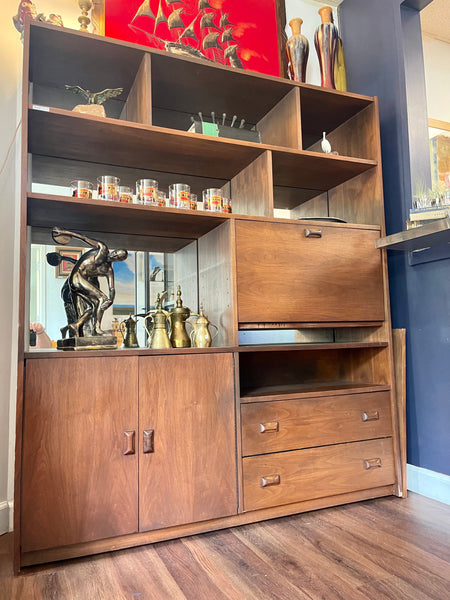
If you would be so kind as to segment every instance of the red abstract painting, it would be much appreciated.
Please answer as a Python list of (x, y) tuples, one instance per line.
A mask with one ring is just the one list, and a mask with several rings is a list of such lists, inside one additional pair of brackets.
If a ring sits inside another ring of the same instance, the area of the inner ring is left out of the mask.
[(280, 71), (277, 18), (277, 6), (279, 0), (129, 0), (105, 0), (105, 35), (110, 37), (169, 51), (181, 55), (202, 57), (218, 63), (272, 75), (279, 76)]

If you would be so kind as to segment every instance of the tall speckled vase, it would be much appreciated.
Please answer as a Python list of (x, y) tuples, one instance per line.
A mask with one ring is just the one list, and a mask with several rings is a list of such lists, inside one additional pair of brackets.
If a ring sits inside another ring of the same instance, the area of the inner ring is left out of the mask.
[(289, 72), (290, 78), (295, 81), (302, 82), (306, 82), (306, 70), (309, 53), (309, 43), (306, 37), (301, 32), (301, 26), (304, 21), (300, 18), (294, 18), (289, 23), (292, 33), (286, 44), (286, 51), (288, 60)]
[(334, 74), (337, 49), (339, 37), (337, 27), (334, 25), (332, 15), (332, 8), (328, 6), (324, 6), (319, 9), (319, 14), (321, 18), (322, 22), (316, 30), (314, 39), (316, 51), (318, 56), (321, 76), (321, 86), (327, 88), (336, 89)]

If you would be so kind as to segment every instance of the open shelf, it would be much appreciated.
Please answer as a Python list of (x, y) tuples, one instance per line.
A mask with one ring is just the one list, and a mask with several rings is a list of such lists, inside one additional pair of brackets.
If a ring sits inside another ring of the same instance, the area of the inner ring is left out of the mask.
[[(278, 147), (183, 132), (110, 119), (87, 116), (60, 109), (30, 109), (29, 114), (29, 153), (51, 157), (58, 156), (65, 159), (98, 163), (100, 158), (102, 163), (106, 164), (202, 177), (207, 174), (212, 178), (230, 180), (267, 150), (271, 150), (273, 157), (273, 185), (314, 190), (313, 195), (331, 189), (376, 166), (376, 161), (315, 153), (306, 151), (288, 151)], [(67, 175), (61, 172), (61, 184), (67, 185)]]
[(28, 197), (28, 226), (44, 228), (58, 225), (70, 228), (103, 232), (109, 232), (133, 235), (169, 237), (193, 240), (199, 238), (230, 218), (229, 214), (155, 207), (132, 204), (123, 204), (101, 200), (96, 200), (30, 193)]
[(323, 381), (315, 383), (303, 383), (280, 385), (275, 385), (259, 386), (246, 389), (241, 389), (241, 402), (245, 402), (285, 400), (303, 397), (309, 397), (343, 395), (350, 393), (358, 393), (384, 391), (389, 391), (389, 386), (350, 381), (334, 380), (336, 381)]
[(389, 250), (393, 250), (412, 251), (450, 243), (450, 218), (444, 218), (419, 227), (380, 238), (376, 243), (376, 248), (385, 248)]
[[(144, 55), (149, 54), (151, 61), (152, 106), (174, 113), (195, 114), (201, 111), (208, 116), (213, 109), (218, 116), (225, 112), (230, 117), (235, 114), (255, 125), (295, 87), (300, 90), (302, 126), (304, 135), (311, 138), (304, 147), (321, 137), (323, 130), (330, 132), (370, 104), (374, 100), (366, 96), (344, 93), (307, 84), (294, 82), (281, 78), (224, 66), (209, 61), (186, 58), (148, 47), (52, 26), (44, 23), (32, 23), (30, 27), (30, 80), (37, 86), (53, 88), (59, 101), (64, 94), (63, 104), (50, 104), (67, 109), (66, 103), (77, 104), (76, 98), (64, 90), (64, 84), (82, 85), (85, 89), (98, 90), (123, 86), (124, 91), (119, 100), (112, 100), (107, 107), (124, 102), (132, 86)], [(64, 91), (61, 96), (57, 93), (58, 88)]]

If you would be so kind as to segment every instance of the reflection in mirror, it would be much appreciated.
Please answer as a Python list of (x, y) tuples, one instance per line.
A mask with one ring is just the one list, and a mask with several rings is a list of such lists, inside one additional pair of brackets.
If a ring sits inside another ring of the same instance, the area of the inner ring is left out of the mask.
[[(193, 310), (197, 310), (197, 273), (192, 270), (192, 264), (188, 264), (175, 254), (158, 252), (130, 251), (125, 261), (113, 263), (116, 293), (113, 306), (105, 312), (102, 322), (102, 330), (115, 334), (118, 338), (118, 348), (122, 342), (119, 325), (131, 315), (147, 313), (154, 306), (157, 294), (167, 290), (167, 299), (163, 307), (169, 311), (174, 305), (177, 284), (181, 284), (183, 288), (183, 295)], [(69, 260), (62, 260), (58, 266), (50, 266), (46, 259), (47, 253), (57, 252), (76, 260), (88, 248), (78, 247), (64, 247), (36, 244), (31, 244), (30, 269), (30, 323), (41, 323), (53, 346), (56, 347), (56, 341), (61, 338), (60, 329), (67, 324), (66, 316), (61, 295), (61, 289), (74, 264)], [(137, 328), (138, 343), (141, 348), (146, 346), (146, 334), (143, 324), (143, 319), (139, 318)], [(39, 335), (30, 334), (30, 348), (40, 348)], [(102, 289), (107, 283), (100, 281)]]

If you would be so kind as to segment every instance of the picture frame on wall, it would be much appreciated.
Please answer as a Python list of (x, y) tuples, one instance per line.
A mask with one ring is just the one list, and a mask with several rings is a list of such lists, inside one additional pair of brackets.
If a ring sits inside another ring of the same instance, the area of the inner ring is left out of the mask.
[(91, 17), (95, 32), (114, 38), (167, 51), (177, 55), (207, 60), (220, 64), (275, 76), (288, 77), (285, 47), (287, 37), (285, 32), (286, 22), (285, 0), (190, 0), (107, 0), (95, 0)]
[[(69, 257), (77, 261), (79, 260), (84, 252), (85, 248), (63, 247), (58, 247), (54, 249), (56, 253), (63, 257)], [(63, 258), (59, 264), (55, 268), (55, 276), (57, 279), (66, 278), (71, 272), (73, 268), (74, 264), (70, 261)]]

